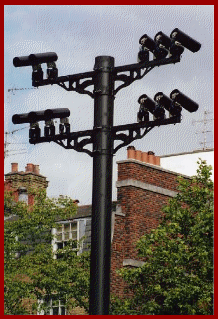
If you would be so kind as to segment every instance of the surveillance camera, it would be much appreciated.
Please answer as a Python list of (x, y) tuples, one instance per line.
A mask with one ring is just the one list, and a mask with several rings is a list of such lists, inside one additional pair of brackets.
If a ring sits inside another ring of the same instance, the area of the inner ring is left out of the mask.
[(138, 103), (141, 105), (150, 112), (153, 113), (153, 112), (155, 108), (155, 102), (145, 94), (144, 94), (140, 96), (138, 100)]
[(15, 67), (30, 66), (32, 65), (29, 59), (29, 56), (22, 56), (20, 57), (15, 57), (13, 60), (13, 64)]
[(36, 64), (46, 63), (53, 62), (57, 61), (58, 57), (56, 53), (54, 52), (48, 52), (44, 53), (32, 54), (29, 55), (29, 59), (33, 65)]
[(177, 104), (175, 104), (175, 102), (164, 94), (162, 93), (164, 92), (159, 92), (154, 96), (154, 100), (158, 103), (157, 104), (163, 106), (168, 112), (169, 110), (170, 116), (179, 115), (181, 112), (181, 107)]
[(184, 94), (177, 89), (176, 89), (171, 92), (170, 97), (173, 101), (178, 103), (181, 107), (185, 108), (186, 110), (190, 112), (194, 112), (198, 110), (199, 106), (199, 105)]
[(184, 51), (184, 49), (182, 45), (181, 45), (176, 41), (172, 39), (162, 32), (161, 31), (157, 33), (154, 39), (158, 44), (164, 47), (169, 51), (171, 55), (175, 56), (176, 55), (181, 55)]
[(70, 116), (70, 110), (67, 108), (59, 108), (57, 109), (49, 109), (41, 111), (33, 111), (29, 113), (21, 114), (16, 114), (12, 116), (12, 120), (13, 124), (32, 123), (38, 122), (41, 121), (47, 121), (56, 118), (65, 118)]
[(168, 51), (164, 48), (160, 48), (154, 40), (150, 38), (147, 34), (145, 34), (140, 38), (139, 42), (142, 46), (153, 53), (156, 59), (160, 59), (164, 58), (168, 55)]
[(13, 60), (13, 65), (16, 67), (30, 66), (37, 65), (42, 63), (46, 63), (53, 62), (57, 61), (58, 57), (56, 53), (54, 52), (49, 52), (45, 53), (31, 54), (28, 56), (15, 57)]
[(201, 47), (201, 44), (197, 41), (192, 38), (177, 28), (175, 28), (172, 32), (170, 36), (170, 37), (176, 41), (177, 41), (182, 44), (181, 45), (185, 47), (189, 50), (194, 53), (195, 52), (199, 51)]

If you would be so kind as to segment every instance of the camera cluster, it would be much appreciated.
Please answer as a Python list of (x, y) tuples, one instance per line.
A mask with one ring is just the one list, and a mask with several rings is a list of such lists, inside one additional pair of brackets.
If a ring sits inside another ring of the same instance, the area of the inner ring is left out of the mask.
[(56, 53), (54, 52), (49, 52), (45, 53), (31, 54), (28, 56), (15, 57), (13, 60), (13, 64), (15, 67), (32, 66), (33, 71), (32, 74), (32, 82), (33, 86), (38, 86), (43, 80), (43, 71), (41, 65), (43, 63), (47, 63), (47, 78), (51, 80), (55, 80), (58, 76), (58, 70), (56, 67), (55, 61), (57, 61), (58, 57)]
[(29, 137), (30, 139), (35, 138), (39, 138), (41, 135), (41, 130), (39, 126), (39, 125), (40, 120), (45, 122), (44, 131), (44, 136), (46, 137), (55, 135), (55, 130), (54, 119), (56, 118), (60, 118), (59, 130), (59, 134), (69, 134), (70, 132), (70, 126), (69, 122), (70, 110), (67, 108), (60, 108), (56, 109), (49, 109), (41, 111), (33, 111), (29, 113), (19, 114), (17, 114), (13, 115), (12, 120), (13, 124), (17, 124), (30, 123)]
[(154, 58), (159, 60), (165, 58), (169, 55), (170, 56), (180, 56), (183, 52), (185, 48), (189, 50), (194, 53), (200, 50), (201, 44), (177, 28), (175, 28), (171, 33), (169, 38), (166, 34), (162, 33), (164, 32), (159, 32), (155, 35), (154, 40), (146, 34), (141, 37), (139, 41), (140, 46), (140, 50), (138, 54), (138, 62), (144, 62), (149, 61), (149, 52), (153, 53)]
[(137, 114), (137, 122), (144, 122), (149, 121), (149, 111), (153, 116), (153, 120), (162, 119), (166, 119), (165, 110), (169, 111), (169, 117), (176, 116), (180, 116), (183, 107), (189, 112), (193, 112), (197, 111), (198, 107), (199, 107), (197, 103), (192, 100), (184, 94), (177, 89), (175, 89), (170, 93), (170, 98), (166, 96), (163, 92), (158, 92), (154, 97), (154, 101), (145, 94), (141, 95), (138, 100), (138, 102), (140, 105), (139, 111)]

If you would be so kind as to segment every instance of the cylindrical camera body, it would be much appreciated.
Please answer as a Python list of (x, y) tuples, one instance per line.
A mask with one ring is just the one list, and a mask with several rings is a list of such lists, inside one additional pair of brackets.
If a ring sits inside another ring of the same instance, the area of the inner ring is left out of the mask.
[(178, 103), (184, 108), (188, 111), (190, 112), (194, 112), (198, 110), (199, 106), (197, 103), (185, 95), (177, 89), (176, 89), (171, 92), (170, 97), (173, 101)]
[(32, 65), (37, 64), (53, 62), (57, 61), (58, 57), (56, 53), (54, 52), (47, 52), (45, 53), (30, 54), (29, 56), (29, 59)]
[(179, 42), (183, 46), (187, 48), (189, 50), (194, 53), (195, 52), (199, 51), (201, 47), (201, 44), (197, 41), (192, 38), (177, 28), (175, 28), (171, 33), (170, 37), (175, 40)]
[(172, 115), (179, 115), (181, 112), (181, 107), (179, 105), (175, 105), (174, 101), (161, 92), (159, 92), (154, 96), (154, 100), (160, 105), (166, 109)]
[(13, 60), (13, 65), (16, 67), (31, 66), (30, 59), (29, 61), (29, 56), (22, 56), (20, 57), (15, 57)]
[(156, 42), (146, 34), (145, 34), (140, 38), (139, 42), (142, 46), (142, 47), (146, 48), (153, 53), (156, 58), (159, 59), (165, 58), (168, 54), (168, 51), (164, 48), (160, 48)]
[(152, 53), (155, 50), (156, 46), (156, 44), (152, 38), (151, 38), (146, 34), (145, 34), (140, 38), (139, 43), (140, 44), (144, 47), (151, 51)]
[(18, 124), (29, 123), (28, 117), (29, 113), (24, 113), (22, 114), (14, 114), (12, 117), (12, 123), (14, 124)]
[(146, 109), (153, 114), (154, 110), (155, 110), (155, 106), (156, 106), (154, 101), (145, 94), (144, 94), (140, 96), (138, 100), (138, 103), (144, 107)]
[(163, 45), (166, 49), (170, 51), (171, 55), (175, 56), (176, 55), (180, 55), (184, 52), (184, 48), (181, 45), (171, 38), (167, 36), (167, 35), (160, 31), (155, 36), (155, 41), (159, 44)]
[(156, 34), (154, 39), (157, 43), (162, 45), (169, 50), (172, 44), (172, 39), (162, 32), (161, 31)]
[(45, 119), (60, 118), (65, 118), (70, 116), (70, 110), (67, 108), (59, 108), (55, 109), (48, 109), (44, 111), (44, 117)]
[(67, 108), (58, 108), (56, 109), (50, 109), (39, 111), (33, 111), (29, 113), (20, 114), (16, 114), (12, 116), (12, 120), (13, 124), (32, 123), (38, 122), (41, 121), (46, 121), (55, 118), (65, 118), (70, 116), (70, 110)]
[(163, 92), (159, 92), (155, 94), (154, 99), (157, 103), (163, 106), (168, 110), (171, 106), (172, 102), (172, 100), (166, 96)]
[(31, 111), (28, 115), (28, 119), (30, 123), (33, 123), (38, 122), (44, 120), (44, 112), (46, 111)]

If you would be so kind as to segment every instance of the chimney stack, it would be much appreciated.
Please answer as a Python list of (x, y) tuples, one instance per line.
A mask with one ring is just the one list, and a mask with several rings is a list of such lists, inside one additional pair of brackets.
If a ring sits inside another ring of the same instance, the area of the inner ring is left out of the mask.
[(127, 158), (130, 158), (135, 159), (135, 147), (133, 146), (128, 146), (127, 149)]
[(25, 172), (33, 172), (34, 168), (34, 165), (32, 163), (28, 163), (25, 169)]
[(160, 166), (160, 158), (159, 156), (155, 156), (155, 153), (151, 151), (145, 152), (139, 151), (141, 150), (136, 150), (134, 146), (128, 146), (127, 149), (127, 158), (129, 159), (133, 159), (146, 163), (154, 165), (156, 165)]
[(18, 163), (11, 163), (11, 172), (13, 173), (14, 172), (18, 172)]
[(33, 170), (34, 173), (38, 175), (40, 174), (39, 165), (34, 165)]

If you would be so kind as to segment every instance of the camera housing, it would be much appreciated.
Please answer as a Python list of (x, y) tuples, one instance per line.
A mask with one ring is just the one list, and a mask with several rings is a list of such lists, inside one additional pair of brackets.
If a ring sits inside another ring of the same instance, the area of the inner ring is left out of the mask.
[(138, 102), (141, 106), (145, 107), (143, 108), (145, 109), (153, 114), (154, 110), (155, 110), (155, 106), (156, 106), (154, 101), (145, 94), (144, 94), (140, 96), (138, 100)]
[(39, 64), (53, 62), (57, 61), (58, 57), (56, 53), (54, 52), (45, 52), (47, 53), (43, 53), (31, 54), (29, 55), (29, 59), (32, 65), (37, 64)]
[(177, 89), (176, 89), (171, 92), (170, 97), (173, 101), (177, 103), (182, 107), (186, 109), (188, 111), (192, 113), (193, 112), (197, 111), (199, 107), (199, 105), (194, 101), (181, 92)]
[(16, 67), (31, 66), (40, 64), (45, 63), (53, 62), (57, 61), (58, 57), (56, 53), (54, 52), (48, 52), (44, 53), (30, 54), (29, 56), (25, 56), (15, 57), (13, 60), (13, 65)]
[(162, 93), (164, 92), (158, 92), (154, 97), (154, 99), (158, 105), (161, 105), (163, 107), (168, 111), (169, 111), (170, 116), (174, 116), (182, 114), (181, 113), (181, 106), (180, 106), (171, 99), (164, 94)]
[(156, 42), (146, 34), (145, 34), (140, 38), (139, 43), (140, 45), (153, 53), (156, 59), (161, 59), (165, 58), (168, 54), (168, 51), (164, 48), (160, 48)]
[[(150, 98), (145, 94), (144, 94), (139, 97), (138, 102), (140, 104), (140, 108), (143, 108), (144, 112), (148, 111), (154, 115), (154, 119), (164, 119), (165, 117), (165, 111), (163, 107), (159, 105), (155, 105), (157, 104)], [(140, 113), (140, 110), (139, 111)]]
[(32, 66), (30, 65), (32, 65), (29, 59), (29, 56), (21, 56), (19, 57), (14, 57), (13, 62), (14, 67)]
[(201, 44), (197, 41), (192, 38), (177, 28), (175, 28), (171, 33), (170, 38), (174, 39), (173, 40), (177, 41), (183, 46), (189, 50), (194, 53), (199, 51), (201, 47)]
[(184, 51), (184, 47), (181, 45), (176, 41), (172, 39), (162, 32), (161, 31), (156, 34), (154, 39), (158, 44), (163, 46), (164, 47), (169, 51), (171, 55), (175, 56), (176, 55), (181, 55)]
[(49, 109), (41, 111), (33, 111), (29, 113), (20, 114), (16, 114), (12, 116), (12, 120), (13, 124), (33, 123), (35, 123), (41, 121), (48, 121), (55, 118), (65, 118), (70, 116), (70, 110), (67, 108), (58, 108), (56, 109)]
[(149, 50), (148, 50), (142, 46), (141, 46), (139, 51), (138, 53), (138, 57), (137, 61), (138, 63), (143, 62), (148, 62), (149, 60)]

